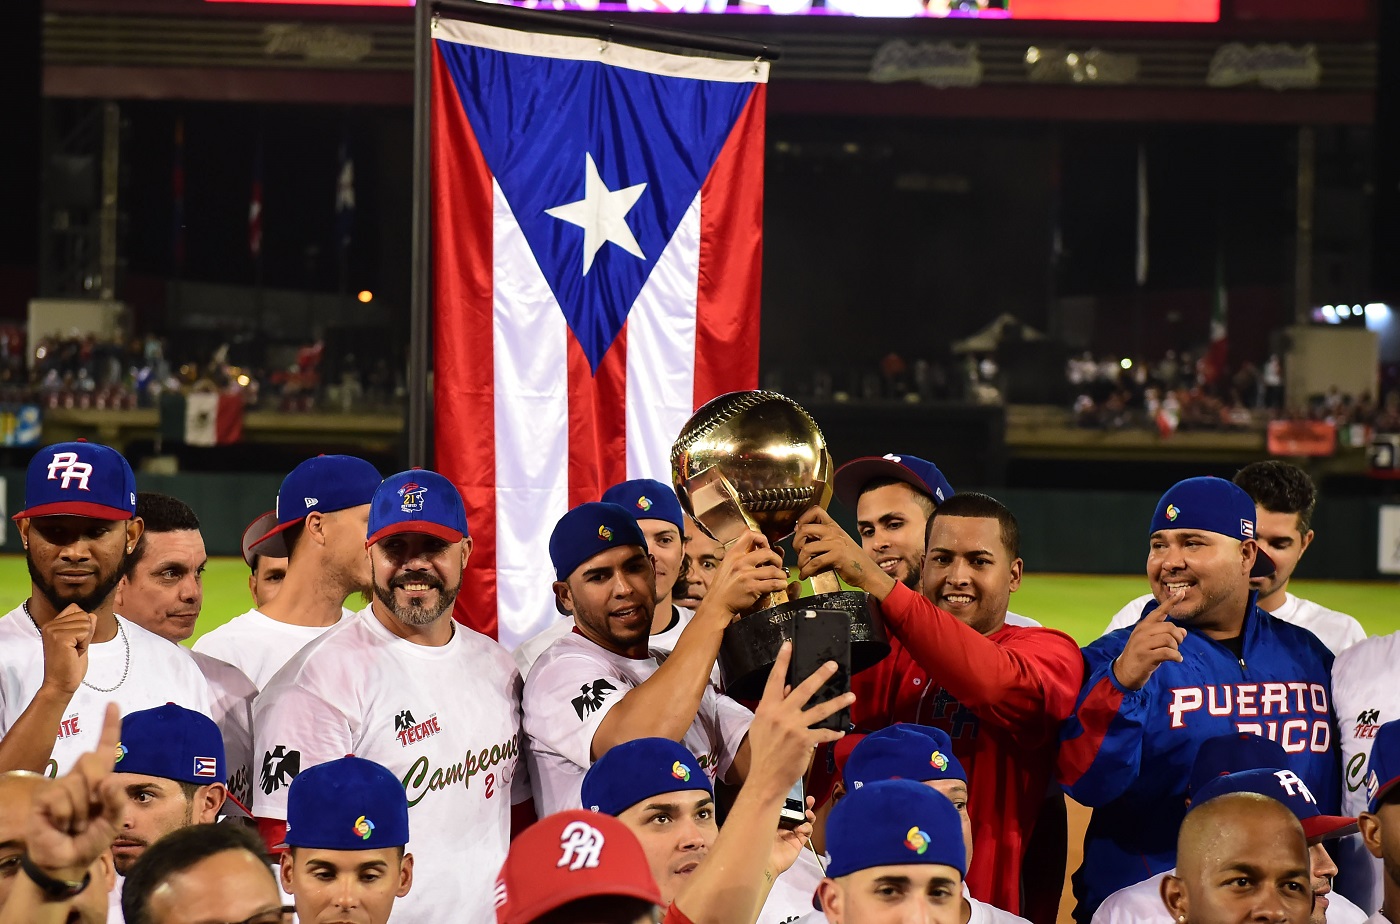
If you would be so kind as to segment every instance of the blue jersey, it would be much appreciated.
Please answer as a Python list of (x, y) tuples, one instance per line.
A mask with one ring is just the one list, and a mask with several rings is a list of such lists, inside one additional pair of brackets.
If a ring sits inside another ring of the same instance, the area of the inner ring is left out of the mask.
[(1077, 921), (1088, 922), (1097, 906), (1114, 891), (1174, 867), (1177, 830), (1185, 814), (1186, 783), (1201, 741), (1240, 730), (1261, 735), (1282, 743), (1292, 769), (1308, 784), (1324, 814), (1339, 814), (1340, 762), (1330, 692), (1332, 653), (1309, 631), (1282, 621), (1257, 608), (1251, 593), (1240, 653), (1190, 628), (1179, 649), (1184, 661), (1160, 663), (1142, 690), (1125, 691), (1112, 672), (1113, 661), (1122, 653), (1133, 628), (1118, 629), (1085, 648), (1086, 680), (1073, 715), (1064, 725), (1058, 767), (1060, 781), (1069, 795), (1094, 810), (1085, 838), (1083, 863), (1073, 878)]

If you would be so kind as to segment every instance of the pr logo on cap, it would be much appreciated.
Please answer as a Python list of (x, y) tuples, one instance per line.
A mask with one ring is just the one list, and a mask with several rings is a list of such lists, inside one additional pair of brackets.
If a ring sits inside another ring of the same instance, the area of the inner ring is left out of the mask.
[(1166, 518), (1170, 521), (1174, 521), (1180, 516), (1180, 510), (1174, 505), (1169, 504), (1166, 509), (1165, 514)]
[(93, 472), (93, 466), (89, 463), (79, 461), (76, 451), (55, 452), (47, 468), (49, 481), (61, 480), (61, 488), (66, 490), (70, 487), (70, 483), (76, 481), (78, 490), (89, 491), (89, 479)]
[(366, 816), (362, 815), (356, 819), (353, 828), (354, 832), (363, 840), (368, 840), (371, 836), (374, 830), (375, 826)]
[(596, 828), (581, 821), (574, 821), (565, 827), (561, 835), (560, 845), (561, 855), (555, 866), (559, 868), (567, 867), (569, 871), (598, 867), (604, 840), (603, 834)]
[(926, 831), (921, 830), (916, 824), (908, 830), (905, 841), (905, 846), (919, 855), (923, 855), (927, 851), (929, 844), (929, 836)]
[(414, 482), (410, 482), (401, 487), (398, 492), (402, 499), (400, 510), (406, 513), (421, 512), (424, 508), (424, 499), (427, 489)]
[(600, 525), (598, 529), (598, 537), (604, 541), (611, 541), (613, 533), (606, 525)]
[(932, 766), (941, 771), (946, 770), (948, 766), (948, 758), (940, 751), (934, 751), (931, 756), (930, 763)]
[(678, 760), (673, 763), (671, 771), (673, 777), (683, 782), (689, 782), (691, 774), (689, 768)]

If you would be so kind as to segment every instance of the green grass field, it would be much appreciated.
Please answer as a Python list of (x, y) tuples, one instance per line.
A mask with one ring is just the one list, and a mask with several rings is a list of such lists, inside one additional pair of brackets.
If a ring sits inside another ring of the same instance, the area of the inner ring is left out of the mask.
[[(1097, 638), (1112, 615), (1129, 600), (1148, 591), (1145, 576), (1116, 575), (1028, 574), (1010, 602), (1013, 610), (1065, 631), (1084, 645)], [(1388, 582), (1311, 581), (1295, 581), (1290, 590), (1327, 607), (1354, 615), (1371, 635), (1387, 634), (1400, 628), (1400, 587)], [(205, 574), (205, 601), (195, 638), (248, 609), (252, 604), (247, 588), (248, 569), (240, 558), (211, 558)], [(27, 573), (22, 556), (0, 556), (0, 585), (12, 588), (7, 610), (27, 588)]]

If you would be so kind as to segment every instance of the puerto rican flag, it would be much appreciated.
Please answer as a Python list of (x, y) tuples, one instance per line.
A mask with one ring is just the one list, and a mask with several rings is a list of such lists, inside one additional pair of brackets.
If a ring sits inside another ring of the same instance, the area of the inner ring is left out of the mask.
[(757, 386), (766, 63), (653, 52), (602, 40), (537, 34), (443, 19), (433, 25), (432, 184), (434, 287), (435, 438), (437, 467), (461, 488), (475, 544), (458, 603), (457, 618), (512, 647), (560, 618), (554, 606), (547, 538), (559, 516), (620, 480), (647, 476), (669, 482), (669, 448), (694, 409), (718, 394)]

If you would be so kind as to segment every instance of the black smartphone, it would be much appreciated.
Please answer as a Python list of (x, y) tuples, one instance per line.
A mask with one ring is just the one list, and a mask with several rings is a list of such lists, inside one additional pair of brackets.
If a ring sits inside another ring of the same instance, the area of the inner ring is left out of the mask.
[[(844, 611), (823, 609), (800, 610), (794, 617), (792, 657), (789, 668), (788, 683), (793, 686), (801, 683), (828, 661), (836, 661), (839, 669), (813, 696), (807, 703), (808, 708), (848, 692), (850, 688), (850, 618)], [(846, 730), (849, 724), (849, 708), (842, 710), (813, 726), (837, 730)]]
[(805, 792), (803, 780), (799, 778), (785, 799), (784, 805), (780, 815), (780, 828), (791, 829), (798, 827), (806, 821), (806, 805)]

